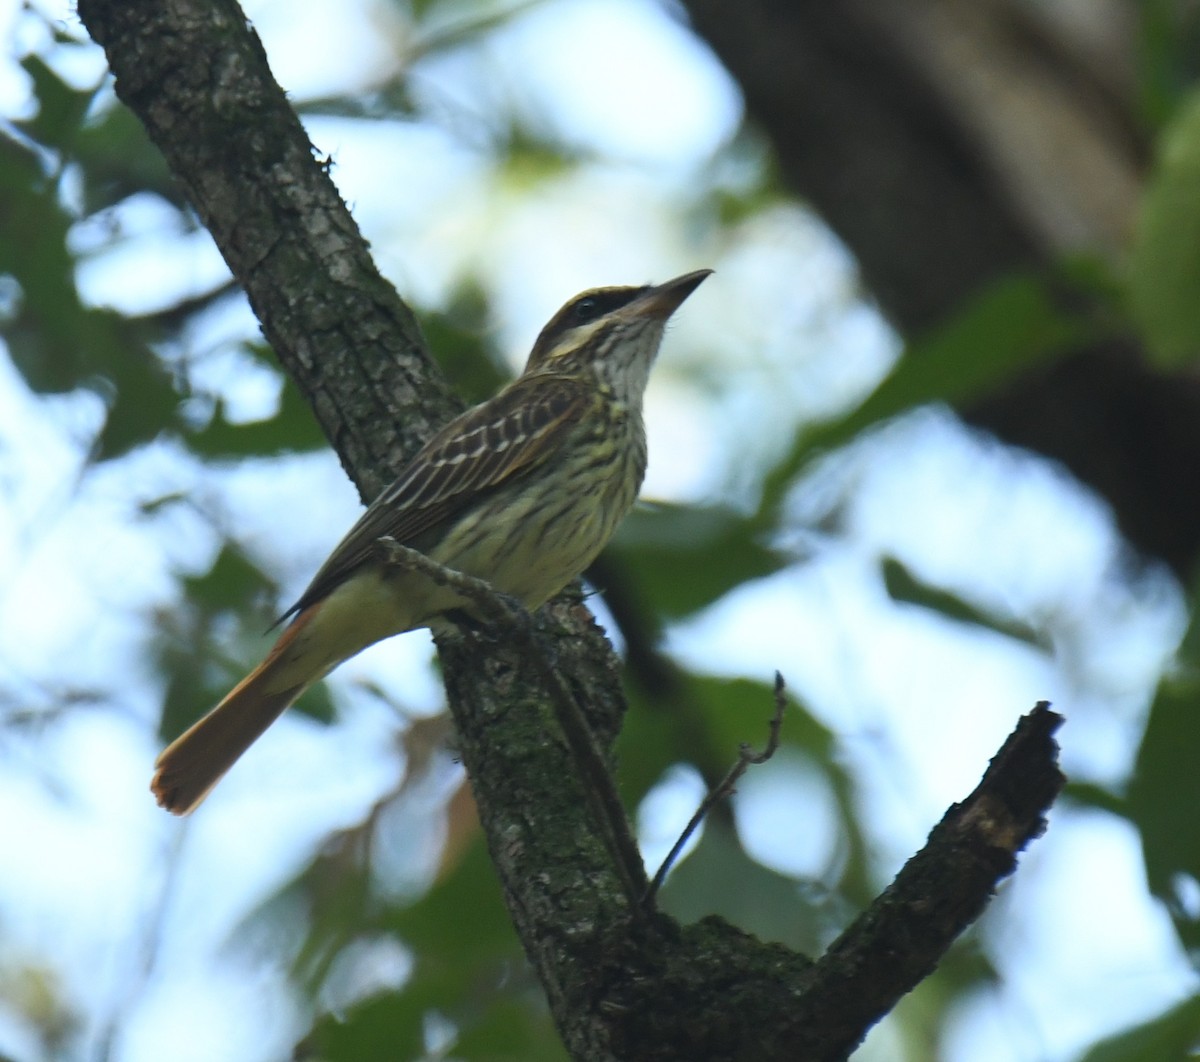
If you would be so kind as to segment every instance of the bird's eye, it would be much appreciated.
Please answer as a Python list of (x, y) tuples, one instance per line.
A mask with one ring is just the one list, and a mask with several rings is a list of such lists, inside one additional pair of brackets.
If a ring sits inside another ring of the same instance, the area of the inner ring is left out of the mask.
[(577, 301), (574, 307), (573, 315), (576, 321), (581, 322), (586, 322), (595, 316), (598, 308), (598, 300), (593, 297), (586, 297)]

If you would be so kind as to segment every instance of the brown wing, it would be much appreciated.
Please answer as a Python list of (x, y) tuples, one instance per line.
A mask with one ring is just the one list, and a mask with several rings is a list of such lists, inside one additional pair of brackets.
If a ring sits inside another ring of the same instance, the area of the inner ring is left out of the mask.
[(445, 426), (418, 452), (394, 482), (371, 505), (326, 560), (300, 599), (281, 617), (281, 621), (322, 598), (375, 553), (375, 543), (384, 536), (406, 544), (463, 508), (473, 497), (531, 469), (552, 453), (583, 415), (591, 393), (585, 381), (543, 373), (534, 377), (521, 377), (493, 398), (469, 410)]

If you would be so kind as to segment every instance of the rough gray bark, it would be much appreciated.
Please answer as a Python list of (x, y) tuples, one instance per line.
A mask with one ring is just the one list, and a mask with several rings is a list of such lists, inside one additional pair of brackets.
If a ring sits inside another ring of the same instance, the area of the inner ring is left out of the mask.
[(99, 43), (108, 46), (121, 100), (137, 113), (245, 291), (266, 336), (310, 401), (320, 424), (365, 497), (373, 497), (391, 478), (390, 473), (441, 423), (461, 409), (428, 358), (414, 317), (379, 274), (352, 218), (314, 153), (297, 117), (271, 77), (264, 51), (235, 4), (201, 3), (84, 5), (79, 13)]
[[(602, 761), (625, 711), (617, 660), (576, 594), (567, 593), (538, 615), (534, 631), (501, 637), (467, 632), (439, 644), (460, 748), (513, 921), (544, 988), (564, 1043), (577, 1059), (836, 1059), (845, 1057), (875, 1021), (926, 973), (985, 903), (997, 879), (1013, 870), (1015, 852), (1042, 829), (1042, 816), (1060, 783), (1051, 734), (1058, 718), (1040, 709), (1001, 775), (1025, 772), (1038, 783), (987, 791), (986, 815), (972, 796), (946, 836), (936, 834), (920, 859), (922, 874), (902, 876), (828, 957), (815, 964), (780, 947), (766, 945), (715, 919), (684, 928), (638, 902), (645, 875), (620, 857), (630, 843), (626, 821), (605, 821), (587, 787), (613, 783), (588, 774), (560, 725), (563, 688), (589, 720)], [(456, 406), (425, 355), (410, 313), (378, 275), (360, 236), (269, 71), (260, 45), (233, 0), (80, 0), (79, 16), (110, 58), (118, 95), (142, 120), (245, 289), (280, 360), (304, 390), (344, 464), (366, 496), (378, 491), (400, 463)], [(1039, 799), (1009, 803), (1007, 795), (1027, 789)], [(895, 962), (895, 941), (904, 941), (909, 961)], [(547, 660), (560, 678), (547, 682)], [(953, 913), (930, 920), (929, 910)]]

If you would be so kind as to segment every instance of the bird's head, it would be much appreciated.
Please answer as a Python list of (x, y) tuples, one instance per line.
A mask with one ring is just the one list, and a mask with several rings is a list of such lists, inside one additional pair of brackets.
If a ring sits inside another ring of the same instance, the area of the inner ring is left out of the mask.
[(585, 372), (595, 373), (626, 401), (640, 398), (669, 317), (712, 271), (704, 269), (682, 275), (659, 285), (635, 287), (611, 287), (588, 290), (568, 301), (540, 332), (523, 374), (550, 372), (572, 375)]

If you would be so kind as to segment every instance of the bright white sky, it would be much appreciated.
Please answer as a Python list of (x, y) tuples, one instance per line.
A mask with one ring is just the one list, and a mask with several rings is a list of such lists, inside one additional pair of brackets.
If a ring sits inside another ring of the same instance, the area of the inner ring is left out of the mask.
[[(9, 870), (0, 877), (0, 1055), (34, 1058), (18, 1000), (4, 1000), (14, 971), (37, 966), (87, 1016), (89, 1045), (112, 1031), (115, 1061), (280, 1057), (304, 1020), (284, 981), (226, 942), (247, 910), (301, 866), (326, 830), (353, 822), (396, 777), (392, 713), (357, 689), (369, 679), (418, 713), (441, 704), (422, 634), (394, 640), (343, 667), (333, 682), (344, 720), (331, 730), (285, 718), (184, 827), (156, 810), (147, 793), (161, 689), (144, 656), (148, 617), (175, 604), (175, 571), (205, 570), (218, 539), (200, 512), (132, 522), (137, 501), (183, 489), (297, 590), (358, 511), (356, 497), (329, 454), (211, 472), (164, 444), (84, 475), (83, 448), (101, 413), (91, 395), (35, 399), (0, 350), (0, 695), (37, 710), (66, 690), (98, 690), (109, 706), (1, 732), (0, 842)], [(876, 384), (897, 355), (895, 339), (857, 292), (852, 261), (799, 207), (777, 206), (749, 219), (720, 243), (698, 239), (680, 209), (695, 181), (745, 182), (745, 173), (710, 157), (736, 133), (742, 110), (735, 88), (708, 52), (650, 0), (548, 0), (516, 18), (487, 44), (417, 63), (412, 88), (440, 126), (313, 120), (308, 126), (389, 276), (418, 308), (439, 306), (466, 275), (489, 291), (498, 341), (518, 365), (541, 324), (568, 295), (593, 284), (649, 281), (708, 264), (718, 272), (687, 304), (670, 333), (648, 401), (652, 498), (748, 500), (756, 488), (742, 470), (781, 450), (797, 424), (841, 410)], [(948, 413), (929, 410), (831, 457), (796, 494), (794, 514), (804, 527), (836, 507), (851, 536), (785, 535), (780, 545), (805, 560), (741, 590), (669, 634), (669, 649), (696, 670), (768, 679), (777, 667), (862, 769), (873, 841), (894, 866), (917, 848), (947, 805), (967, 794), (1020, 713), (1045, 698), (1065, 709), (1064, 763), (1074, 778), (1111, 782), (1128, 770), (1149, 696), (1185, 622), (1179, 589), (1161, 574), (1127, 583), (1106, 510), (1046, 465), (969, 433)], [(1195, 989), (1195, 977), (1144, 884), (1136, 835), (1113, 817), (1058, 811), (984, 929), (1003, 983), (959, 1015), (946, 1062), (1067, 1060), (1096, 1036), (1153, 1013)], [(299, 100), (373, 85), (416, 46), (388, 4), (266, 1), (248, 6), (282, 84)], [(95, 303), (144, 310), (209, 287), (224, 269), (206, 237), (180, 237), (168, 210), (140, 196), (97, 225), (79, 225), (80, 286)], [(747, 845), (767, 864), (798, 874), (819, 872), (836, 848), (822, 775), (783, 757), (747, 778), (736, 808)], [(881, 552), (996, 613), (1053, 624), (1054, 655), (889, 602), (876, 573)], [(256, 325), (244, 307), (209, 316), (192, 336), (208, 384), (248, 420), (271, 410), (278, 382), (236, 352)], [(486, 148), (489, 119), (514, 110), (595, 159), (554, 179), (493, 174)], [(29, 114), (28, 88), (11, 55), (48, 46), (38, 22), (0, 1), (0, 116)], [(695, 774), (678, 769), (648, 799), (639, 820), (652, 866), (697, 803)], [(405, 957), (386, 942), (360, 956), (359, 978), (402, 979)], [(86, 84), (103, 66), (91, 48), (55, 59)], [(438, 826), (414, 821), (428, 871)], [(885, 1025), (859, 1057), (893, 1058)], [(431, 808), (454, 781), (449, 766), (429, 781)], [(79, 26), (64, 4), (56, 15), (72, 33)]]

